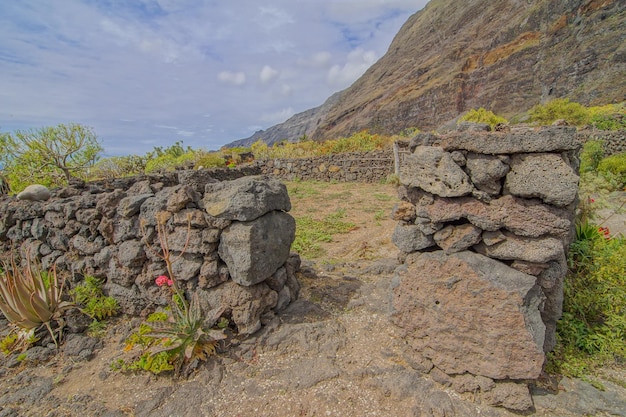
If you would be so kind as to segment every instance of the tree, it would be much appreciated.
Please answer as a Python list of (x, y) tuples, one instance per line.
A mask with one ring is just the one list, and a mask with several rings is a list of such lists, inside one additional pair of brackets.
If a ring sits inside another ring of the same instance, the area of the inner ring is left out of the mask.
[(17, 131), (12, 135), (5, 136), (1, 144), (4, 149), (3, 161), (4, 169), (15, 191), (26, 186), (30, 182), (38, 182), (47, 185), (60, 185), (64, 180), (69, 183), (72, 178), (84, 177), (87, 171), (99, 158), (99, 154), (103, 149), (100, 145), (96, 136), (92, 129), (79, 124), (71, 124), (67, 125), (61, 124), (55, 127), (47, 127), (25, 131)]

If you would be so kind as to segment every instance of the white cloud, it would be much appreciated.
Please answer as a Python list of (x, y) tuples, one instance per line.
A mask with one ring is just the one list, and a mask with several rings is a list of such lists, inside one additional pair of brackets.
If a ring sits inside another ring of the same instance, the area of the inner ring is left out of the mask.
[(287, 84), (283, 84), (280, 89), (280, 94), (286, 97), (287, 97), (293, 94), (293, 87)]
[(176, 133), (180, 136), (187, 137), (191, 137), (195, 135), (195, 132), (192, 131), (180, 130)]
[(264, 6), (259, 7), (260, 14), (256, 20), (258, 24), (267, 30), (272, 30), (280, 27), (286, 25), (294, 23), (294, 18), (286, 10), (271, 6), (268, 7)]
[(298, 65), (316, 68), (326, 68), (331, 63), (332, 55), (329, 51), (321, 51), (316, 53), (306, 58), (302, 58), (298, 60)]
[(223, 71), (218, 74), (218, 79), (223, 82), (238, 86), (242, 85), (246, 82), (246, 78), (245, 73), (241, 72), (235, 72)]
[(274, 80), (278, 77), (279, 73), (278, 71), (267, 65), (265, 65), (262, 69), (259, 76), (260, 80), (263, 84), (266, 84)]
[(343, 88), (348, 86), (361, 76), (371, 65), (375, 63), (377, 59), (375, 51), (366, 51), (360, 48), (357, 48), (349, 53), (347, 57), (347, 62), (343, 65), (334, 65), (328, 72), (328, 83), (339, 88)]
[(264, 122), (273, 124), (282, 123), (295, 114), (293, 108), (289, 107), (272, 113), (268, 113), (264, 114), (259, 119)]

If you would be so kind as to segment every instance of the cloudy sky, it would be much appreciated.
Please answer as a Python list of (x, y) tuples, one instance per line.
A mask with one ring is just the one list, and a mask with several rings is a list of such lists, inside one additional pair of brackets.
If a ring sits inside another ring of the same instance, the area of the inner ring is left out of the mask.
[(284, 121), (294, 114), (319, 105), (333, 93), (347, 87), (384, 54), (394, 36), (409, 16), (424, 7), (426, 0), (165, 0), (2, 0), (0, 4), (0, 131), (6, 132), (74, 122), (93, 127), (108, 155), (144, 154), (155, 146), (168, 146), (178, 140), (194, 148), (217, 149), (227, 143)]

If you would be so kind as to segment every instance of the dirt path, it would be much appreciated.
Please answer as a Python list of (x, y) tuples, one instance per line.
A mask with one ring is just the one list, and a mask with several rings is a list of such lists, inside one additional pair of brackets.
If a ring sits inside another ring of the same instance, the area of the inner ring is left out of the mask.
[[(64, 351), (39, 364), (8, 358), (0, 368), (0, 416), (155, 416), (438, 416), (516, 416), (506, 410), (485, 405), (472, 393), (462, 395), (424, 375), (420, 365), (407, 360), (406, 347), (389, 320), (389, 284), (396, 266), (395, 250), (389, 240), (395, 223), (377, 214), (382, 210), (388, 213), (395, 201), (395, 190), (388, 185), (358, 186), (341, 184), (317, 186), (305, 192), (307, 184), (298, 185), (302, 189), (292, 194), (294, 216), (308, 214), (321, 217), (345, 208), (345, 219), (359, 227), (344, 235), (337, 235), (323, 247), (327, 254), (317, 259), (305, 261), (299, 279), (302, 285), (301, 298), (252, 337), (212, 358), (187, 380), (177, 381), (168, 376), (157, 377), (144, 374), (124, 374), (111, 371), (111, 363), (122, 354), (124, 339), (138, 323), (119, 319), (110, 324), (105, 337), (90, 344), (88, 340), (67, 341)], [(626, 415), (626, 389), (605, 381), (607, 391), (601, 392), (581, 380), (559, 380), (556, 394), (538, 388), (534, 394), (536, 416)]]

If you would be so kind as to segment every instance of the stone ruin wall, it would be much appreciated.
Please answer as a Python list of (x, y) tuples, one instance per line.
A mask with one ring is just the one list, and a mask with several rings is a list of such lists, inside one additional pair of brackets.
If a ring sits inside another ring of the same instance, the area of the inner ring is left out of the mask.
[(156, 229), (157, 214), (163, 216), (173, 260), (184, 253), (173, 265), (176, 278), (187, 294), (197, 293), (204, 313), (224, 307), (224, 316), (237, 326), (239, 334), (251, 334), (260, 328), (262, 322), (297, 298), (299, 290), (296, 274), (300, 260), (296, 254), (290, 254), (290, 247), (295, 235), (295, 220), (287, 213), (291, 207), (286, 188), (275, 179), (262, 176), (245, 176), (250, 170), (204, 170), (189, 171), (90, 183), (81, 186), (56, 189), (49, 201), (20, 201), (13, 197), (3, 197), (0, 201), (0, 251), (6, 255), (13, 249), (20, 251), (21, 255), (39, 259), (45, 269), (56, 263), (57, 267), (72, 272), (73, 281), (79, 281), (85, 273), (105, 280), (105, 291), (119, 301), (123, 313), (144, 316), (158, 306), (166, 305), (170, 291), (155, 286), (155, 278), (166, 273), (165, 263), (156, 255), (155, 250), (160, 251)]
[[(566, 253), (573, 236), (578, 184), (578, 154), (580, 145), (575, 128), (563, 127), (513, 129), (507, 132), (459, 131), (443, 135), (419, 134), (410, 142), (410, 151), (401, 168), (399, 193), (402, 200), (394, 209), (392, 215), (398, 221), (392, 240), (402, 252), (403, 265), (397, 270), (392, 286), (392, 321), (401, 328), (417, 363), (441, 379), (451, 381), (460, 392), (484, 389), (493, 382), (535, 380), (540, 376), (546, 353), (555, 347), (556, 322), (562, 314), (563, 282), (567, 270)], [(528, 394), (526, 384), (516, 384), (523, 390)]]

